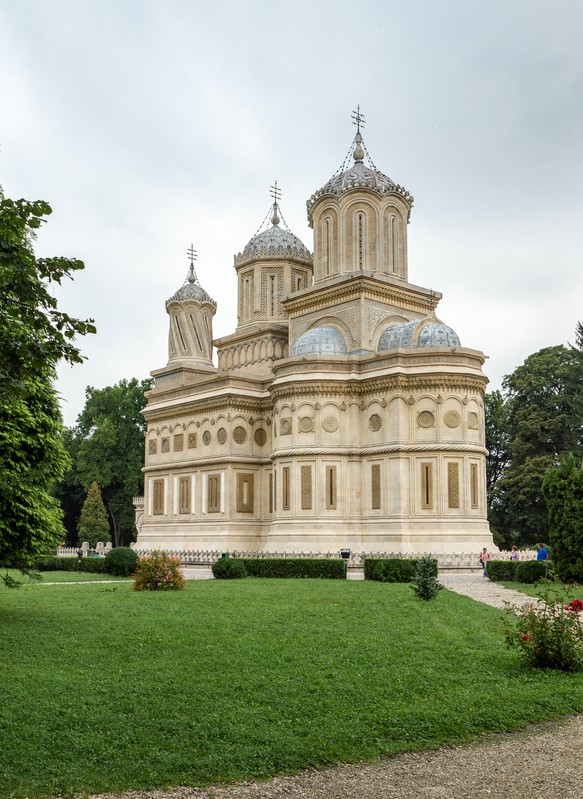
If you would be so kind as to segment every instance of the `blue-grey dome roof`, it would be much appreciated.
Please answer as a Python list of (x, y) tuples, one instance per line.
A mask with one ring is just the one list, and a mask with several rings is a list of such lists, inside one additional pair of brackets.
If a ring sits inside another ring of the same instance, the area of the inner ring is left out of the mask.
[(421, 320), (417, 320), (390, 326), (382, 333), (377, 350), (382, 351), (399, 348), (452, 347), (457, 347), (461, 346), (460, 340), (454, 330), (441, 322), (433, 315)]
[(347, 354), (347, 346), (344, 337), (340, 331), (336, 328), (328, 326), (312, 328), (305, 332), (296, 342), (293, 347), (292, 356), (299, 356), (315, 354), (332, 356), (333, 355), (342, 355)]
[(283, 229), (274, 223), (271, 227), (255, 235), (244, 248), (243, 252), (235, 256), (235, 264), (239, 265), (255, 259), (264, 257), (271, 258), (293, 258), (311, 266), (313, 262), (313, 256), (300, 239), (288, 230)]
[(201, 302), (209, 302), (215, 305), (217, 304), (202, 287), (198, 281), (193, 264), (191, 264), (186, 280), (182, 287), (166, 301), (166, 306), (175, 301), (180, 301), (193, 300)]

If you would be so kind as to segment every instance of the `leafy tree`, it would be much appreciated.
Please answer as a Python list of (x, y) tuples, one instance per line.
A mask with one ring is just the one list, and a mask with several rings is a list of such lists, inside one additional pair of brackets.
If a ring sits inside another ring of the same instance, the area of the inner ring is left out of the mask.
[(54, 386), (55, 366), (62, 357), (70, 363), (80, 362), (82, 357), (74, 342), (76, 335), (95, 332), (92, 322), (76, 320), (58, 310), (51, 286), (84, 267), (81, 261), (63, 258), (36, 258), (33, 246), (35, 234), (52, 210), (46, 202), (8, 199), (0, 193), (0, 567), (15, 567), (27, 572), (33, 567), (36, 555), (62, 540), (63, 529), (59, 504), (50, 493), (53, 483), (64, 474), (69, 461), (61, 438), (62, 420)]
[(498, 390), (485, 395), (485, 428), (486, 446), (488, 453), (486, 460), (486, 475), (488, 518), (495, 542), (499, 547), (509, 547), (512, 542), (506, 539), (504, 533), (505, 527), (504, 510), (497, 488), (498, 482), (503, 475), (511, 460), (508, 426), (508, 408), (503, 394)]
[(572, 453), (559, 466), (550, 468), (545, 475), (543, 482), (543, 490), (549, 512), (549, 536), (553, 563), (559, 577), (562, 581), (583, 581), (583, 468), (578, 469)]
[(75, 442), (76, 458), (70, 480), (75, 480), (87, 489), (94, 481), (100, 484), (104, 502), (110, 515), (114, 546), (120, 546), (131, 542), (135, 536), (133, 497), (143, 493), (143, 463), (144, 437), (146, 426), (141, 411), (146, 403), (144, 393), (152, 384), (150, 379), (140, 381), (134, 378), (103, 389), (87, 388), (85, 406), (78, 419), (72, 434)]
[(87, 541), (92, 549), (99, 541), (105, 542), (110, 540), (110, 528), (107, 513), (102, 498), (101, 492), (98, 483), (94, 481), (91, 485), (81, 511), (78, 527), (79, 542)]
[(583, 384), (579, 376), (580, 355), (572, 349), (560, 345), (543, 349), (527, 358), (512, 374), (504, 378), (503, 387), (506, 397), (510, 463), (496, 482), (494, 503), (508, 539), (526, 544), (546, 539), (548, 534), (548, 513), (542, 490), (543, 477), (549, 468), (556, 465), (571, 452), (580, 458), (583, 453)]

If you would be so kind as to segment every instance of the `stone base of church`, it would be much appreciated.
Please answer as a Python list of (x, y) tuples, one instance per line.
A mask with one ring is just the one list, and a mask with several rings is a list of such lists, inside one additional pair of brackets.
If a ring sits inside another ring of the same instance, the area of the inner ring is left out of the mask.
[(160, 549), (201, 551), (283, 553), (311, 553), (315, 555), (338, 554), (342, 548), (352, 552), (409, 554), (420, 553), (448, 554), (480, 552), (485, 545), (489, 550), (495, 548), (487, 520), (470, 521), (466, 520), (439, 520), (431, 524), (385, 520), (375, 525), (342, 521), (337, 524), (315, 525), (308, 529), (303, 522), (299, 524), (278, 522), (276, 528), (258, 529), (257, 525), (241, 526), (236, 530), (226, 525), (195, 525), (143, 526), (136, 543), (136, 548), (140, 550)]

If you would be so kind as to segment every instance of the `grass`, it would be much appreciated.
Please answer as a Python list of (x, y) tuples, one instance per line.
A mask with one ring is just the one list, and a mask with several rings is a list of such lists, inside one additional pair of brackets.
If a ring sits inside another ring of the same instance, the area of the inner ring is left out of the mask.
[(583, 586), (576, 589), (568, 587), (561, 583), (546, 583), (539, 582), (531, 584), (522, 583), (511, 581), (498, 581), (496, 585), (523, 593), (536, 598), (540, 597), (542, 592), (548, 588), (558, 596), (562, 596), (563, 600), (567, 602), (575, 598), (583, 599)]
[(0, 589), (2, 701), (0, 705), (0, 797), (17, 798), (83, 792), (91, 793), (258, 778), (336, 762), (351, 762), (416, 749), (472, 740), (484, 732), (512, 730), (538, 720), (583, 711), (583, 676), (525, 669), (518, 653), (504, 649), (501, 612), (443, 590), (433, 602), (418, 601), (408, 586), (363, 582), (249, 579), (242, 581), (191, 581), (181, 593), (132, 592), (129, 585), (26, 586), (16, 591)]
[(109, 574), (65, 571), (51, 571), (39, 572), (41, 579), (39, 580), (23, 575), (18, 570), (4, 569), (0, 574), (8, 574), (20, 582), (24, 585), (51, 583), (55, 582), (60, 583), (96, 582), (107, 581), (122, 581), (126, 582), (131, 580), (131, 578), (116, 577)]

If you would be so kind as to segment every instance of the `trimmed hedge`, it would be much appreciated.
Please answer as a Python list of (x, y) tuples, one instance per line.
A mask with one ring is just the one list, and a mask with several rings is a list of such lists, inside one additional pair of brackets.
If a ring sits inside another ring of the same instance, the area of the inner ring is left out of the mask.
[(309, 578), (346, 579), (346, 563), (343, 559), (281, 558), (252, 558), (243, 560), (248, 575), (253, 577), (280, 578)]
[(36, 564), (37, 571), (71, 571), (93, 573), (106, 573), (105, 562), (104, 558), (83, 557), (82, 559), (75, 557), (60, 557), (52, 555), (43, 555), (38, 558)]
[(139, 558), (136, 552), (128, 547), (117, 547), (110, 550), (105, 557), (105, 571), (110, 574), (117, 576), (131, 576), (136, 570)]
[(534, 583), (542, 579), (545, 579), (552, 570), (552, 565), (550, 561), (519, 561), (516, 568), (516, 581), (524, 583)]
[(242, 559), (230, 558), (221, 558), (211, 565), (212, 572), (215, 579), (232, 579), (245, 578), (247, 574), (244, 561)]
[(494, 581), (514, 581), (516, 578), (516, 569), (520, 562), (516, 560), (494, 560), (490, 559), (487, 563), (486, 569), (487, 577)]
[[(364, 558), (364, 574), (365, 580), (374, 580), (384, 582), (407, 583), (414, 579), (417, 573), (417, 569), (418, 559), (394, 558)], [(437, 560), (432, 559), (434, 572), (432, 576), (437, 577), (438, 569)]]

